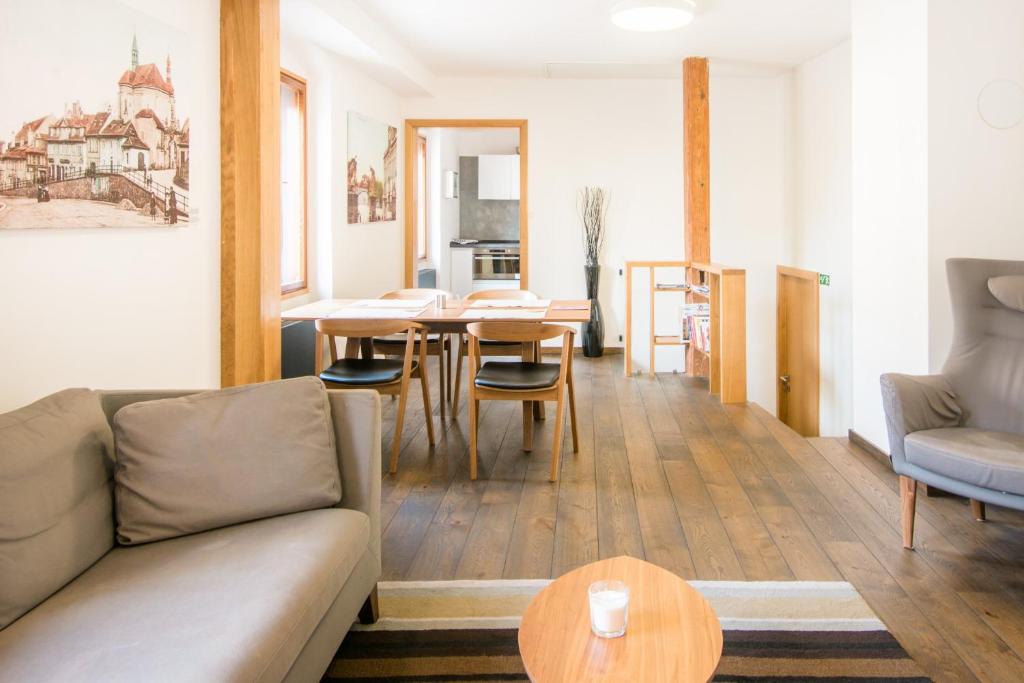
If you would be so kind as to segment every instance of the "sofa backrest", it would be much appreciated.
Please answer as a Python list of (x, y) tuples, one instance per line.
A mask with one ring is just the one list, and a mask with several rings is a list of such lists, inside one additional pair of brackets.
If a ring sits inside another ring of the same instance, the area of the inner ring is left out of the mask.
[(67, 389), (12, 412), (0, 415), (0, 630), (36, 606), (105, 555), (114, 546), (114, 524), (112, 508), (113, 443), (111, 430), (101, 408), (99, 393), (85, 389)]
[(995, 297), (989, 287), (989, 279), (1006, 276), (1024, 276), (1024, 261), (969, 259), (949, 259), (946, 265), (954, 323), (954, 334), (950, 353), (943, 367), (943, 374), (953, 386), (958, 404), (964, 411), (964, 426), (990, 430), (1024, 434), (1024, 312), (1009, 307)]

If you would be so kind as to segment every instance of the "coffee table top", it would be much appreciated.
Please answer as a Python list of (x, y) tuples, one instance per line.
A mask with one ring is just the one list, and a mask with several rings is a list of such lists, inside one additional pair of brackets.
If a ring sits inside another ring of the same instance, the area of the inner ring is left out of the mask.
[[(723, 639), (720, 623), (709, 603), (680, 577), (645, 561), (624, 556), (593, 563), (569, 572), (553, 582), (536, 596), (525, 611), (519, 631), (519, 648), (527, 672), (534, 683), (556, 683), (572, 681), (623, 681), (628, 683), (709, 681), (721, 658)], [(624, 637), (612, 639), (599, 638), (591, 633), (587, 589), (592, 582), (606, 579), (620, 579), (631, 588), (627, 632)]]

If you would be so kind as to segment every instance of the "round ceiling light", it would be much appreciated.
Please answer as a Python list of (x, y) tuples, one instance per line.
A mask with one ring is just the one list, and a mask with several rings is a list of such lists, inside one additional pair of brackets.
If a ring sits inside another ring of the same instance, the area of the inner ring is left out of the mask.
[(666, 31), (678, 29), (692, 22), (696, 13), (695, 3), (691, 0), (626, 0), (617, 4), (611, 10), (611, 21), (622, 29), (648, 32), (655, 31)]

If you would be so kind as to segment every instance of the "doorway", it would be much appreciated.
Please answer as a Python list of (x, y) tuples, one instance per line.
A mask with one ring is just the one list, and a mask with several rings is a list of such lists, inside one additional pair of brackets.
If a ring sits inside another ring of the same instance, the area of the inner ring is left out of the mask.
[[(443, 258), (443, 254), (431, 252), (431, 242), (441, 250), (449, 249), (447, 235), (431, 235), (429, 227), (437, 218), (434, 213), (442, 210), (443, 202), (431, 205), (427, 199), (432, 187), (448, 199), (459, 198), (460, 156), (452, 169), (432, 162), (430, 147), (422, 142), (435, 129), (450, 131), (456, 129), (492, 131), (496, 133), (501, 129), (509, 130), (516, 137), (514, 147), (503, 154), (508, 157), (516, 156), (517, 170), (499, 158), (502, 154), (479, 156), (478, 164), (485, 164), (487, 172), (479, 171), (479, 165), (474, 168), (488, 178), (495, 177), (502, 171), (509, 176), (506, 188), (509, 197), (479, 198), (494, 201), (517, 201), (517, 209), (511, 217), (513, 231), (518, 226), (517, 240), (518, 288), (528, 289), (528, 193), (527, 188), (528, 166), (528, 121), (519, 119), (407, 119), (405, 123), (403, 204), (405, 237), (403, 266), (405, 287), (416, 287), (419, 280), (419, 270), (429, 259), (439, 270), (437, 284), (452, 280), (443, 264), (450, 265), (450, 259)], [(443, 174), (436, 182), (427, 182), (428, 168)], [(472, 256), (473, 249), (461, 249), (457, 256)], [(458, 238), (478, 237), (459, 233)], [(485, 180), (476, 176), (480, 184)], [(470, 269), (468, 276), (471, 280), (473, 275)]]
[(777, 406), (779, 419), (803, 436), (819, 436), (819, 273), (783, 266), (777, 266)]

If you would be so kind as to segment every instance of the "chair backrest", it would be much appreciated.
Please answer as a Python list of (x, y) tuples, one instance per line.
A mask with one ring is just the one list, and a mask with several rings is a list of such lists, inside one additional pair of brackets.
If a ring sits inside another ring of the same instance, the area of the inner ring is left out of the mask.
[(964, 426), (1015, 433), (1024, 435), (1024, 312), (1006, 306), (991, 293), (988, 283), (991, 278), (1003, 276), (1024, 276), (1024, 261), (969, 259), (949, 259), (946, 264), (947, 276), (951, 295), (954, 331), (951, 349), (942, 372), (952, 385), (957, 397), (957, 402), (964, 411)]
[(315, 371), (318, 376), (322, 369), (322, 353), (320, 345), (323, 337), (327, 337), (332, 365), (339, 359), (335, 337), (343, 337), (351, 339), (361, 339), (392, 335), (398, 333), (407, 333), (406, 356), (410, 360), (414, 348), (413, 344), (416, 331), (420, 332), (422, 342), (426, 342), (426, 328), (421, 324), (406, 320), (342, 319), (316, 319), (317, 346), (315, 353)]
[(496, 299), (521, 300), (538, 300), (540, 296), (528, 290), (516, 289), (492, 289), (486, 290), (475, 291), (463, 297), (466, 301)]
[(409, 288), (389, 291), (380, 296), (381, 299), (414, 299), (418, 298), (442, 296), (449, 298), (456, 298), (454, 294), (445, 290), (428, 288)]
[(575, 332), (572, 328), (562, 325), (529, 321), (523, 322), (476, 322), (467, 324), (467, 331), (471, 337), (478, 339), (505, 341), (512, 343), (522, 342), (526, 343), (541, 341), (567, 335), (570, 340)]

